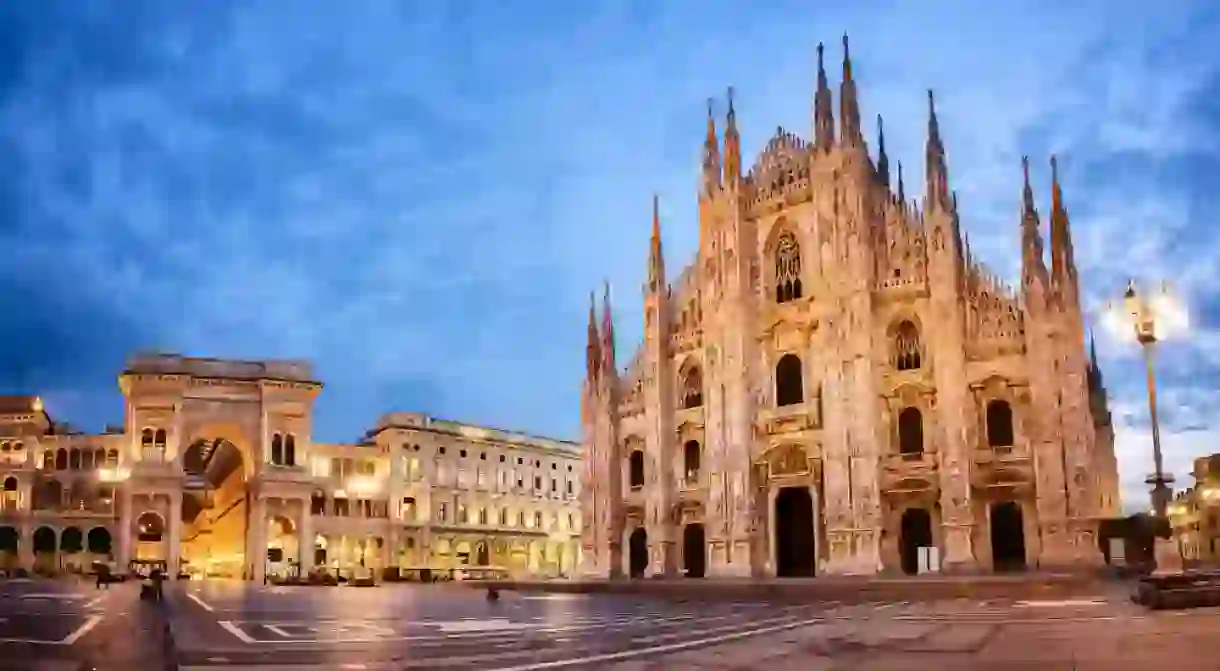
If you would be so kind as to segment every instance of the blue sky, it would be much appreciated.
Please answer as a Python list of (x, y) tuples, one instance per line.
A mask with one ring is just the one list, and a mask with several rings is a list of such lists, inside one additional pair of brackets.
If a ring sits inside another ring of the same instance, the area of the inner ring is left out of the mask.
[[(748, 163), (779, 124), (808, 136), (815, 45), (827, 41), (837, 84), (840, 35), (849, 32), (865, 118), (884, 114), (890, 155), (921, 174), (926, 88), (936, 88), (952, 178), (975, 251), (1004, 277), (1016, 276), (1021, 154), (1032, 156), (1043, 212), (1049, 200), (1047, 157), (1059, 152), (1090, 307), (1122, 292), (1126, 276), (1172, 280), (1191, 305), (1194, 333), (1162, 349), (1167, 459), (1181, 478), (1191, 456), (1220, 447), (1220, 304), (1216, 300), (1220, 190), (1220, 17), (1201, 0), (1003, 3), (945, 2), (551, 2), (304, 2), (185, 3), (163, 2), (11, 2), (0, 6), (0, 273), (0, 391), (42, 392), (54, 413), (92, 431), (123, 416), (114, 378), (130, 354), (147, 348), (223, 357), (312, 359), (327, 386), (317, 405), (317, 440), (350, 440), (392, 407), (566, 437), (576, 436), (587, 292), (608, 277), (616, 293), (622, 359), (640, 329), (639, 287), (644, 277), (652, 192), (660, 193), (670, 267), (683, 265), (696, 245), (695, 190), (706, 99), (734, 85)], [(1128, 504), (1146, 500), (1138, 482), (1150, 464), (1142, 372), (1133, 348), (1105, 338), (1099, 342), (1117, 421)]]

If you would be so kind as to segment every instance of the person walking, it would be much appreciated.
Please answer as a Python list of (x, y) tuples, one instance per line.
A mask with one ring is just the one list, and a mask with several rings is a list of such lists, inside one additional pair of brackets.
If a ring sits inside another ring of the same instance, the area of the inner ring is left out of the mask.
[(109, 581), (109, 566), (105, 564), (98, 564), (95, 572), (96, 580), (96, 588), (99, 589), (107, 588)]

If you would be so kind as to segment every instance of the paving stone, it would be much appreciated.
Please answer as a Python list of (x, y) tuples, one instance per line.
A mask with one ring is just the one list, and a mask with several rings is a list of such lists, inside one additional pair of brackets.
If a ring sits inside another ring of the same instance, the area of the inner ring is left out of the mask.
[(911, 642), (903, 648), (909, 651), (948, 652), (965, 652), (977, 650), (994, 634), (997, 625), (987, 624), (949, 624), (943, 628), (932, 633), (923, 639)]

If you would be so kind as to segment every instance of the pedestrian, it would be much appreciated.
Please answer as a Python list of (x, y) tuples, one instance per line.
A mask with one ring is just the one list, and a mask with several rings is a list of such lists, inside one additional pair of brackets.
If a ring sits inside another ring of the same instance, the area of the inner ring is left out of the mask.
[(164, 577), (162, 568), (158, 567), (153, 569), (150, 576), (153, 590), (153, 600), (160, 602), (162, 599), (163, 594), (162, 585)]
[(98, 564), (95, 572), (96, 578), (96, 588), (99, 589), (107, 588), (109, 581), (109, 567), (105, 564)]

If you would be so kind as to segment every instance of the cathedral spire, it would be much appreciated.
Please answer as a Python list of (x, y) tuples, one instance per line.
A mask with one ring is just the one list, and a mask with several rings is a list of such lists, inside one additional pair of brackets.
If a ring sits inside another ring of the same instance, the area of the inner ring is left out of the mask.
[(928, 105), (929, 113), (925, 160), (926, 178), (926, 196), (925, 209), (946, 209), (950, 207), (946, 158), (935, 107), (933, 90), (928, 89)]
[(724, 182), (728, 185), (736, 184), (741, 175), (741, 157), (740, 138), (737, 127), (734, 100), (734, 88), (730, 86), (727, 92), (727, 101), (728, 107), (726, 120)]
[(857, 91), (853, 76), (849, 49), (848, 36), (843, 34), (843, 78), (840, 90), (841, 122), (841, 142), (848, 146), (862, 146), (861, 122)]
[(824, 66), (824, 45), (819, 43), (817, 49), (817, 87), (815, 95), (814, 124), (814, 134), (816, 147), (823, 152), (827, 152), (834, 146), (835, 136), (831, 94)]
[(709, 98), (707, 102), (707, 128), (703, 153), (703, 194), (709, 196), (720, 189), (722, 177), (720, 149), (714, 116), (714, 100)]
[(662, 246), (659, 211), (659, 196), (654, 193), (652, 204), (652, 226), (648, 270), (648, 290), (652, 292), (660, 292), (665, 285), (665, 271)]
[(889, 163), (885, 147), (885, 140), (882, 117), (879, 113), (877, 117), (878, 139), (878, 149), (877, 171), (882, 184), (888, 188), (890, 186)]
[(600, 336), (597, 323), (595, 298), (594, 292), (590, 291), (589, 300), (587, 355), (587, 380), (594, 380), (598, 379), (601, 365)]
[(1063, 297), (1075, 304), (1078, 300), (1076, 283), (1077, 271), (1074, 260), (1074, 252), (1071, 238), (1069, 217), (1063, 202), (1063, 196), (1058, 174), (1057, 159), (1053, 154), (1051, 158), (1052, 184), (1052, 209), (1050, 227), (1052, 270), (1053, 283), (1060, 292), (1068, 292)]
[(1028, 289), (1037, 281), (1045, 285), (1047, 274), (1044, 257), (1044, 245), (1041, 233), (1039, 217), (1034, 200), (1029, 171), (1029, 160), (1027, 156), (1022, 159), (1024, 179), (1021, 232), (1022, 248), (1022, 271), (1023, 285)]
[(903, 206), (905, 208), (907, 204), (906, 202), (903, 172), (901, 161), (897, 161), (897, 188), (898, 192), (897, 196), (899, 201)]
[(602, 340), (600, 345), (603, 363), (602, 372), (612, 379), (617, 375), (617, 370), (615, 358), (615, 342), (610, 292), (610, 285), (608, 279), (604, 282), (603, 315), (603, 322), (601, 332)]

